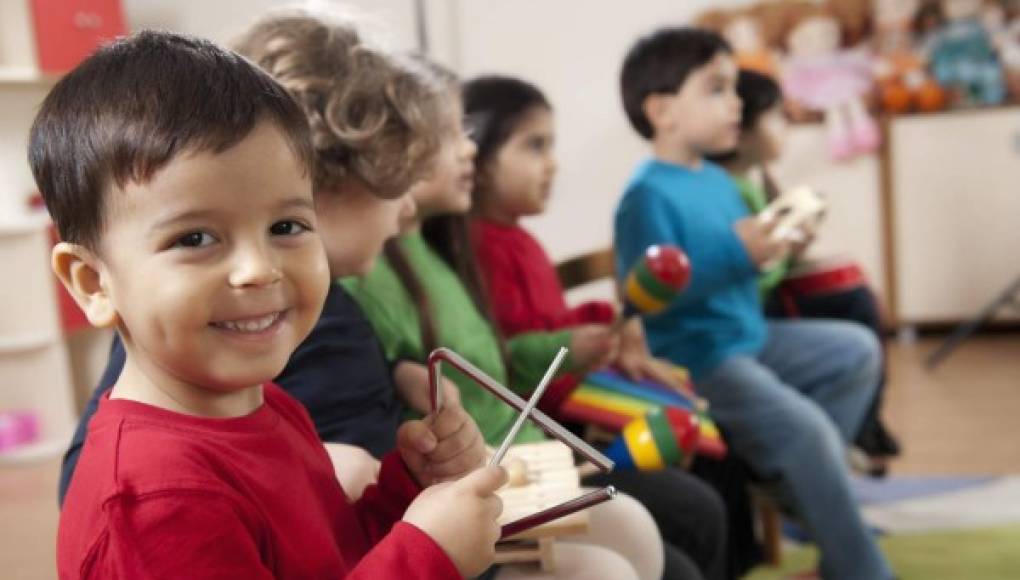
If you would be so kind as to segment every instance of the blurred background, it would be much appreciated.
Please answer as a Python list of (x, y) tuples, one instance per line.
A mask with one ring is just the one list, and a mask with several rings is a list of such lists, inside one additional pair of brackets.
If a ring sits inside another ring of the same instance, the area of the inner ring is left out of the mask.
[[(686, 1), (500, 0), (364, 0), (300, 3), (351, 17), (375, 43), (394, 51), (422, 51), (467, 78), (482, 73), (511, 73), (543, 88), (555, 108), (559, 170), (549, 211), (525, 222), (557, 261), (610, 246), (612, 211), (633, 166), (647, 154), (647, 147), (630, 129), (619, 102), (618, 73), (626, 48), (640, 35), (663, 25), (695, 23), (716, 29), (730, 40), (741, 63), (783, 78), (802, 58), (827, 59), (835, 66), (857, 66), (868, 89), (858, 98), (880, 132), (878, 142), (848, 151), (834, 146), (837, 118), (799, 102), (791, 89), (785, 106), (790, 123), (782, 157), (770, 167), (773, 178), (787, 186), (807, 184), (823, 194), (829, 209), (809, 254), (817, 258), (841, 257), (859, 265), (884, 307), (890, 374), (885, 416), (905, 449), (884, 479), (861, 479), (859, 489), (869, 522), (889, 534), (889, 551), (903, 578), (1020, 578), (1020, 455), (1020, 332), (1020, 2), (977, 0)], [(110, 335), (91, 329), (56, 287), (47, 263), (52, 236), (26, 163), (26, 139), (35, 110), (54, 82), (105, 39), (143, 28), (169, 29), (226, 42), (264, 11), (296, 4), (269, 0), (0, 0), (0, 261), (4, 280), (0, 287), (0, 568), (3, 578), (55, 577), (56, 472), (79, 412), (104, 365)], [(810, 553), (792, 545), (783, 566), (802, 567)], [(613, 292), (605, 283), (580, 289), (577, 299)], [(759, 570), (756, 577), (782, 577), (785, 567)]]

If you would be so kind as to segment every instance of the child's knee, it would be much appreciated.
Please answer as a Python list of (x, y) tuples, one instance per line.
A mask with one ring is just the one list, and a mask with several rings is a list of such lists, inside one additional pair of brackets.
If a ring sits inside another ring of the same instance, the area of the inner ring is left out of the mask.
[(786, 455), (797, 461), (822, 461), (836, 459), (841, 461), (843, 456), (843, 445), (841, 436), (834, 422), (823, 410), (813, 403), (807, 403), (796, 406), (789, 415), (788, 428), (788, 437), (785, 443), (787, 447)]
[(867, 377), (867, 382), (877, 384), (877, 380), (882, 364), (882, 351), (880, 343), (872, 331), (862, 324), (850, 322), (839, 325), (843, 343), (841, 350), (843, 354), (841, 357), (845, 365), (845, 373), (850, 374), (859, 374)]

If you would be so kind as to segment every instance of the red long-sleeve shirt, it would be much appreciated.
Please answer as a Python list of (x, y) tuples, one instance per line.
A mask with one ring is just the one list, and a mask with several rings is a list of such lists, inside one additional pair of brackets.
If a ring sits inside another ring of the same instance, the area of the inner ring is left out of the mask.
[(367, 578), (458, 578), (455, 567), (440, 547), (418, 528), (398, 520), (420, 489), (395, 452), (383, 458), (379, 481), (356, 502), (348, 503), (305, 409), (275, 385), (265, 386), (265, 403), (252, 414), (239, 418), (211, 419), (184, 415), (135, 402), (104, 397), (90, 425), (88, 438), (63, 508), (58, 535), (58, 570), (61, 578)]
[[(537, 240), (521, 227), (505, 225), (482, 219), (474, 219), (472, 227), (476, 256), (484, 278), (498, 326), (505, 335), (510, 336), (530, 331), (543, 330), (551, 331), (589, 323), (610, 324), (616, 314), (613, 305), (605, 301), (589, 301), (572, 308), (568, 306), (554, 265)], [(550, 384), (540, 404), (544, 410), (553, 412), (577, 385), (579, 379), (571, 375), (566, 375)]]

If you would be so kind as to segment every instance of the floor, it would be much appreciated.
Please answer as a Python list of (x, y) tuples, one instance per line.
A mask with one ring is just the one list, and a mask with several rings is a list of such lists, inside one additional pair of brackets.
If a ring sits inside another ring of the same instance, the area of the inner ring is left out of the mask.
[[(890, 381), (886, 406), (888, 423), (904, 443), (905, 455), (891, 467), (894, 474), (1020, 474), (1020, 420), (1020, 335), (974, 337), (934, 372), (927, 372), (922, 365), (923, 358), (937, 343), (930, 339), (911, 344), (893, 343), (890, 347)], [(55, 537), (58, 514), (54, 497), (60, 460), (53, 460), (15, 468), (0, 468), (0, 565), (3, 577), (28, 580), (55, 578)]]

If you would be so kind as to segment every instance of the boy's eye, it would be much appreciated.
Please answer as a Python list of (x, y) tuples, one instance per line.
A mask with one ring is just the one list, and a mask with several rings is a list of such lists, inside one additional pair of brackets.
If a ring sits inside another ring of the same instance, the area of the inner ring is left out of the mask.
[(176, 239), (172, 247), (196, 248), (203, 247), (212, 244), (215, 240), (211, 235), (201, 232), (191, 232)]
[(271, 235), (284, 236), (296, 235), (310, 230), (310, 228), (294, 220), (284, 220), (274, 223), (270, 228)]

